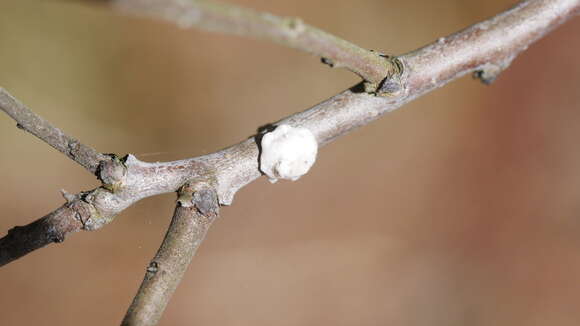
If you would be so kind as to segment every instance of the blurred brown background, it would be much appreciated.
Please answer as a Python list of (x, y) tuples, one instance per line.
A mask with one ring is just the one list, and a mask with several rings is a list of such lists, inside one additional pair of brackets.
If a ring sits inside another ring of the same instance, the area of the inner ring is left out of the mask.
[[(270, 184), (263, 178), (239, 192), (233, 206), (222, 209), (223, 216), (214, 226), (165, 313), (163, 325), (580, 325), (580, 41), (580, 19), (574, 20), (531, 47), (490, 88), (466, 78), (445, 87), (324, 148), (311, 172), (300, 181)], [(264, 42), (196, 31), (185, 31), (166, 24), (118, 16), (109, 11), (66, 1), (0, 0), (0, 85), (59, 127), (103, 152), (132, 153), (147, 161), (171, 160), (209, 153), (250, 136), (257, 127), (313, 105), (358, 81), (351, 73), (322, 66), (315, 57)], [(0, 325), (115, 325), (120, 322), (168, 225), (175, 201), (171, 194), (138, 202), (101, 231), (73, 234), (62, 244), (52, 245), (0, 269)], [(515, 0), (293, 1), (238, 0), (239, 4), (280, 14), (296, 16), (365, 47), (398, 55), (508, 8)], [(0, 179), (2, 184), (0, 231), (31, 222), (62, 204), (59, 188), (77, 192), (98, 186), (94, 177), (33, 137), (17, 130), (9, 118), (0, 115)]]

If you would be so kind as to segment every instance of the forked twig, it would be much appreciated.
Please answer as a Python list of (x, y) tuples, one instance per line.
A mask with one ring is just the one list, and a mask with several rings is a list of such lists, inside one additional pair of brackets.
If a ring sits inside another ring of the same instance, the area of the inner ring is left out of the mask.
[[(309, 109), (277, 122), (307, 129), (312, 132), (321, 146), (445, 84), (471, 72), (488, 84), (532, 43), (580, 12), (580, 0), (526, 0), (507, 11), (455, 34), (440, 39), (425, 47), (401, 56), (386, 59), (351, 45), (294, 20), (286, 20), (227, 5), (218, 5), (209, 1), (167, 0), (116, 0), (126, 11), (156, 16), (176, 23), (183, 27), (201, 26), (207, 29), (267, 38), (331, 59), (336, 64), (342, 64), (363, 77), (368, 83), (357, 85)], [(98, 229), (112, 220), (127, 207), (144, 198), (177, 190), (187, 184), (194, 199), (190, 207), (183, 200), (184, 190), (165, 239), (125, 319), (126, 325), (150, 325), (157, 321), (217, 212), (217, 204), (230, 205), (237, 191), (262, 175), (258, 166), (259, 148), (254, 137), (212, 154), (173, 162), (153, 163), (141, 162), (131, 155), (122, 158), (105, 156), (67, 136), (27, 109), (6, 92), (0, 90), (0, 107), (26, 129), (99, 176), (103, 183), (101, 187), (75, 195), (66, 195), (67, 203), (41, 219), (26, 226), (14, 228), (0, 242), (0, 266), (53, 242), (61, 242), (71, 231)], [(195, 200), (195, 194), (202, 194), (211, 200)], [(207, 210), (201, 204), (213, 202)], [(369, 82), (375, 89), (369, 93)]]

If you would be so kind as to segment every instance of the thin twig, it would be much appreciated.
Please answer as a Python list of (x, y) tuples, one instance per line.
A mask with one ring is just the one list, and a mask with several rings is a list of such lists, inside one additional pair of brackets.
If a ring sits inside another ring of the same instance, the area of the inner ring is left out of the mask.
[(96, 173), (100, 162), (106, 158), (104, 156), (92, 148), (67, 135), (62, 131), (54, 126), (21, 103), (5, 90), (0, 87), (0, 109), (7, 114), (17, 122), (17, 127), (31, 133), (62, 153), (85, 168), (92, 173)]
[[(491, 19), (418, 50), (397, 58), (403, 68), (403, 73), (392, 76), (382, 85), (389, 96), (383, 97), (370, 95), (362, 91), (360, 85), (343, 92), (310, 109), (283, 119), (282, 123), (308, 128), (316, 137), (320, 145), (326, 144), (355, 128), (364, 125), (430, 91), (468, 73), (477, 72), (484, 78), (498, 72), (495, 68), (502, 67), (536, 40), (580, 11), (580, 0), (527, 0), (510, 10)], [(100, 187), (79, 196), (83, 203), (88, 203), (90, 209), (79, 211), (76, 217), (69, 213), (66, 218), (83, 221), (83, 229), (98, 229), (110, 221), (119, 213), (140, 199), (177, 190), (185, 183), (205, 180), (210, 176), (216, 179), (215, 188), (220, 204), (231, 205), (235, 193), (247, 184), (261, 176), (258, 166), (259, 149), (253, 137), (238, 144), (210, 155), (180, 161), (160, 163), (144, 163), (131, 156), (118, 163), (123, 165), (106, 171), (124, 171), (102, 179), (115, 179), (114, 187)], [(33, 223), (19, 230), (18, 241), (6, 241), (12, 234), (0, 239), (0, 265), (5, 264), (3, 252), (30, 252), (39, 246), (30, 246), (29, 250), (19, 250), (13, 246), (26, 247), (35, 242), (36, 237), (48, 237), (35, 231)], [(59, 234), (66, 235), (68, 229), (60, 226), (67, 224), (60, 221), (51, 227), (59, 228)]]
[(218, 215), (219, 207), (215, 191), (209, 187), (195, 190), (190, 185), (186, 185), (180, 192), (178, 202), (173, 217), (162, 244), (157, 253), (147, 268), (144, 279), (135, 297), (124, 318), (122, 325), (130, 326), (137, 326), (156, 325), (160, 319), (171, 297), (178, 285), (197, 250), (201, 244), (209, 228)]
[(368, 50), (309, 25), (296, 18), (286, 18), (278, 17), (269, 13), (263, 13), (229, 4), (203, 0), (112, 0), (113, 6), (125, 13), (143, 15), (172, 22), (183, 28), (196, 27), (211, 31), (248, 36), (272, 41), (322, 57), (322, 61), (332, 67), (344, 67), (357, 74), (376, 88), (385, 78), (397, 72), (397, 66), (378, 53)]

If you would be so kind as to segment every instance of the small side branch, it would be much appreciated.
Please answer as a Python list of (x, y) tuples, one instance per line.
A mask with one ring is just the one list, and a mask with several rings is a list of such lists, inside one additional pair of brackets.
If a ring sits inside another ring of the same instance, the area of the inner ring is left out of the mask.
[(182, 278), (198, 248), (201, 244), (209, 228), (218, 215), (218, 208), (217, 195), (213, 189), (205, 187), (196, 191), (189, 184), (181, 189), (176, 209), (171, 223), (159, 250), (147, 268), (144, 279), (136, 295), (123, 320), (122, 325), (135, 326), (156, 325), (160, 319), (170, 299)]
[(283, 18), (267, 13), (262, 13), (228, 4), (210, 1), (190, 0), (168, 0), (164, 1), (154, 0), (112, 0), (113, 6), (125, 13), (143, 15), (172, 22), (184, 28), (197, 27), (212, 31), (253, 37), (268, 40), (322, 57), (322, 62), (334, 67), (343, 67), (349, 69), (371, 84), (378, 86), (383, 79), (397, 72), (396, 65), (388, 59), (375, 52), (368, 50), (309, 25), (296, 18)]
[(16, 99), (4, 89), (0, 88), (0, 109), (17, 122), (17, 127), (26, 131), (39, 138), (88, 170), (94, 174), (97, 172), (100, 161), (105, 160), (104, 156), (92, 148), (79, 142), (74, 138), (69, 136), (32, 111)]

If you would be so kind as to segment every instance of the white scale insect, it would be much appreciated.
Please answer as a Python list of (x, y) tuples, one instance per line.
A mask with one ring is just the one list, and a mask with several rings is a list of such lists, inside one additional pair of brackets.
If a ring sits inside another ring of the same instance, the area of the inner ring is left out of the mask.
[(311, 131), (305, 128), (299, 127), (293, 127), (289, 125), (279, 125), (276, 129), (263, 135), (261, 142), (262, 152), (260, 158), (260, 167), (262, 172), (268, 176), (270, 182), (274, 183), (281, 179), (286, 179), (295, 181), (308, 172), (314, 163), (316, 159), (318, 148), (318, 144), (315, 137)]

